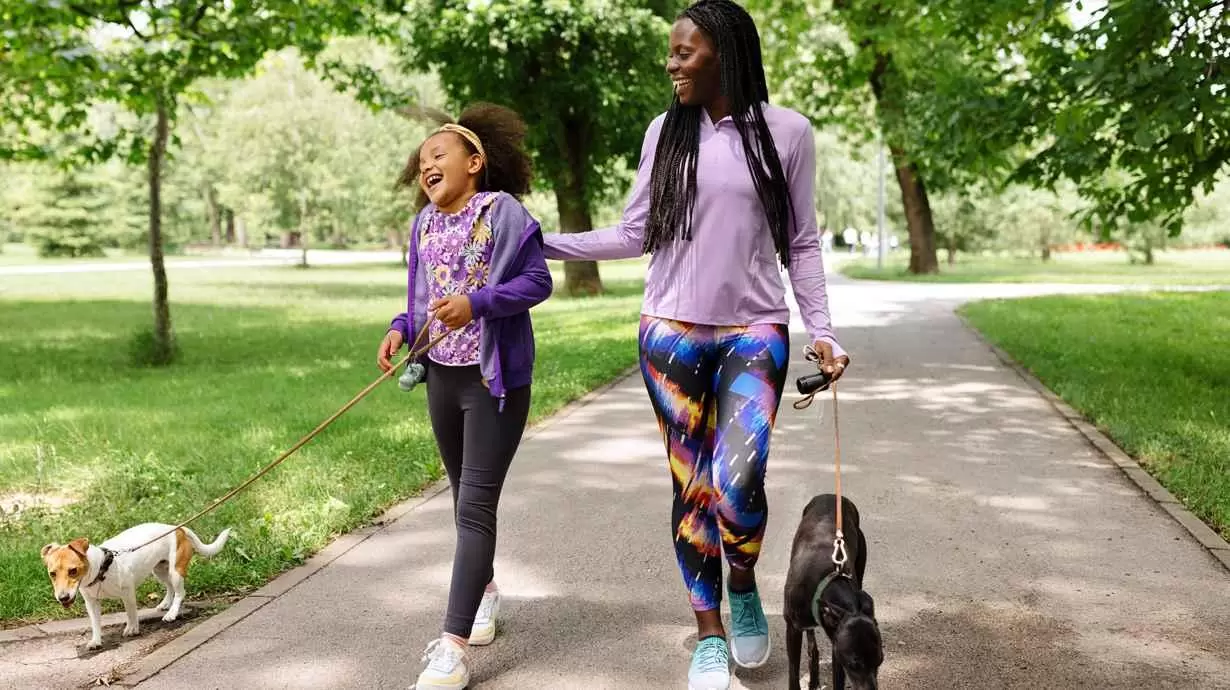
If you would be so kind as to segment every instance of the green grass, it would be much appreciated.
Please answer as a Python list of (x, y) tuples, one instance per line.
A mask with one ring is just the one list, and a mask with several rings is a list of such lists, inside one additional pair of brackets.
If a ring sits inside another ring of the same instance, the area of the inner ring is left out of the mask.
[(976, 327), (1036, 375), (1047, 386), (1103, 430), (1201, 518), (1230, 538), (1230, 292), (1152, 294), (1131, 296), (1057, 297), (972, 303), (961, 312)]
[[(0, 243), (0, 267), (13, 266), (41, 266), (126, 263), (149, 263), (148, 255), (141, 252), (133, 252), (110, 248), (105, 249), (104, 257), (66, 258), (62, 257), (46, 258), (39, 256), (36, 248), (30, 245), (21, 243)], [(166, 255), (166, 263), (171, 264), (180, 261), (206, 258), (215, 259), (231, 259), (240, 260), (244, 258), (241, 254), (229, 254), (217, 251), (203, 251), (192, 255), (170, 254)]]
[[(183, 360), (162, 370), (135, 368), (127, 356), (132, 335), (150, 324), (150, 278), (146, 272), (0, 277), (0, 508), (0, 626), (82, 614), (78, 608), (67, 613), (54, 604), (38, 552), (44, 543), (86, 536), (97, 542), (139, 521), (177, 522), (265, 465), (378, 376), (374, 354), (391, 316), (405, 306), (404, 270), (388, 267), (170, 270), (173, 321)], [(219, 557), (196, 564), (189, 584), (191, 597), (222, 596), (250, 591), (441, 475), (420, 389), (407, 395), (389, 381), (272, 473), (194, 527), (208, 540), (225, 526), (235, 526), (237, 535)], [(603, 265), (611, 296), (584, 300), (552, 299), (533, 311), (539, 350), (532, 417), (538, 420), (634, 364), (643, 263)], [(36, 505), (14, 516), (13, 504), (38, 497)]]
[(876, 268), (876, 260), (859, 258), (843, 263), (841, 270), (847, 276), (858, 279), (961, 283), (1092, 283), (1170, 285), (1230, 285), (1230, 251), (1163, 251), (1157, 254), (1155, 266), (1132, 265), (1124, 252), (1098, 252), (1057, 254), (1048, 262), (1026, 258), (960, 254), (956, 264), (950, 266), (942, 262), (939, 275), (911, 275), (905, 270), (909, 252), (902, 251), (893, 256), (882, 271)]

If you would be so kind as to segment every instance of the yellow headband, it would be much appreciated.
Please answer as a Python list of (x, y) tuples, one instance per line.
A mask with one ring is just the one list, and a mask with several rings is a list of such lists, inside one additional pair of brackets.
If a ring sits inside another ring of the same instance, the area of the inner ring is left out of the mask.
[(485, 151), (479, 138), (473, 131), (463, 126), (456, 124), (448, 123), (439, 127), (436, 131), (437, 133), (446, 131), (458, 134), (467, 140), (476, 149), (478, 154), (485, 164), (487, 159)]

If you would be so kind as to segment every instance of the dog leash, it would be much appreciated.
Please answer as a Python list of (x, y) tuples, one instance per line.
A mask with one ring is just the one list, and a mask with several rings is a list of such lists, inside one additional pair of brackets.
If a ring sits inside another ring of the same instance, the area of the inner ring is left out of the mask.
[[(800, 392), (805, 396), (793, 403), (794, 409), (803, 410), (810, 406), (819, 392), (826, 386), (832, 391), (833, 423), (835, 445), (835, 458), (836, 536), (831, 557), (838, 573), (843, 572), (848, 559), (843, 532), (843, 512), (841, 482), (841, 452), (837, 387), (836, 382), (831, 382), (831, 377), (821, 369), (823, 364), (821, 356), (810, 344), (805, 349), (806, 360), (816, 364), (821, 373), (798, 378), (797, 385)], [(821, 421), (823, 421), (823, 408), (821, 408)]]
[(449, 328), (422, 347), (415, 349), (418, 344), (428, 332), (435, 318), (434, 314), (430, 314), (427, 321), (417, 334), (406, 355), (334, 413), (264, 468), (202, 510), (158, 536), (134, 547), (114, 551), (115, 555), (137, 551), (173, 533), (218, 508), (286, 460), (354, 406), (386, 379), (392, 376), (402, 365), (406, 365), (429, 351), (449, 334)]
[(841, 484), (841, 449), (839, 428), (837, 386), (834, 382), (830, 387), (832, 392), (835, 447), (835, 484), (836, 506), (836, 532), (832, 560), (838, 572), (843, 572), (847, 561), (847, 555), (843, 531), (843, 506)]
[[(798, 378), (797, 385), (799, 392), (805, 396), (793, 403), (795, 409), (802, 410), (810, 406), (819, 392), (827, 386), (832, 392), (834, 444), (834, 473), (836, 504), (835, 540), (831, 559), (835, 567), (819, 583), (813, 595), (810, 609), (816, 625), (821, 625), (822, 592), (834, 581), (840, 578), (852, 578), (847, 569), (848, 555), (846, 550), (843, 527), (844, 523), (841, 481), (841, 451), (837, 385), (831, 381), (831, 376), (822, 370), (822, 359), (812, 346), (807, 346), (805, 351), (807, 360), (815, 363), (820, 373)], [(820, 418), (822, 423), (824, 416), (824, 411), (821, 405)]]

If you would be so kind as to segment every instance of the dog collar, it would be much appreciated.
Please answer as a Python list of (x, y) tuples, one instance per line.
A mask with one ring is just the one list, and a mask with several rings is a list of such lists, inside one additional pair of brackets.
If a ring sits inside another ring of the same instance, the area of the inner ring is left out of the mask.
[(817, 586), (812, 601), (811, 610), (816, 626), (822, 626), (820, 609), (823, 592), (838, 578), (847, 578), (851, 577), (840, 568), (836, 568), (823, 578)]
[(105, 577), (115, 558), (116, 552), (104, 547), (100, 547), (104, 553), (104, 559), (96, 576), (86, 587), (91, 587), (104, 581)]

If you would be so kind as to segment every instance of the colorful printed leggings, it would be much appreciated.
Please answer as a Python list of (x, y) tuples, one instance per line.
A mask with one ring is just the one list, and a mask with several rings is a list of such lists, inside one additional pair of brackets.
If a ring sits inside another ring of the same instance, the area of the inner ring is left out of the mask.
[(642, 372), (664, 439), (674, 486), (673, 525), (677, 557), (694, 611), (718, 609), (722, 598), (722, 551), (733, 568), (748, 569), (757, 561), (768, 517), (764, 483), (769, 443), (788, 368), (789, 341), (786, 326), (774, 324), (733, 327), (706, 326), (642, 316), (640, 331), (640, 359)]

